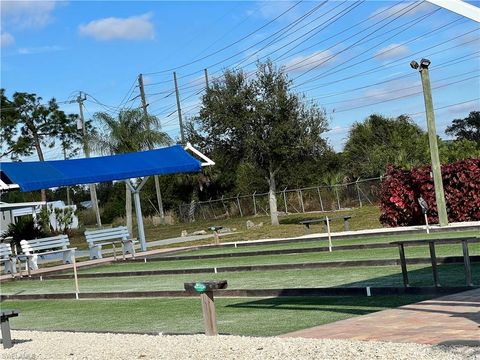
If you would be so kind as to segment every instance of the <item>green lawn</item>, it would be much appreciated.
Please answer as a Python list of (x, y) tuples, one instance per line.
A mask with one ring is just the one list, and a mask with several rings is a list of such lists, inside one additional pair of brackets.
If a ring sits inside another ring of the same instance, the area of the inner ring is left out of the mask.
[[(380, 267), (350, 267), (315, 269), (284, 270), (237, 272), (210, 274), (189, 274), (119, 277), (83, 278), (79, 279), (80, 292), (142, 291), (183, 290), (183, 282), (210, 280), (227, 280), (231, 289), (280, 288), (335, 287), (376, 287), (403, 286), (401, 271), (399, 266), (382, 266)], [(74, 283), (72, 278), (63, 280), (47, 280), (15, 281), (2, 284), (1, 289), (2, 294), (33, 294), (74, 292)], [(464, 284), (464, 267), (460, 264), (439, 265), (440, 284), (444, 286), (460, 286)], [(411, 286), (433, 286), (431, 267), (427, 265), (412, 265), (408, 267)], [(474, 284), (480, 285), (480, 263), (472, 266)]]
[[(379, 228), (382, 226), (379, 221), (380, 211), (378, 206), (364, 206), (361, 208), (333, 212), (294, 214), (280, 217), (280, 226), (270, 226), (270, 216), (258, 216), (240, 217), (228, 219), (222, 219), (211, 221), (206, 221), (202, 219), (198, 219), (192, 223), (179, 223), (172, 225), (164, 225), (154, 226), (147, 221), (145, 223), (145, 232), (147, 241), (152, 241), (171, 238), (180, 236), (184, 229), (189, 233), (200, 230), (206, 230), (212, 226), (222, 226), (225, 228), (236, 229), (237, 233), (221, 237), (221, 242), (252, 240), (274, 238), (280, 238), (300, 236), (305, 234), (303, 225), (298, 224), (299, 221), (306, 218), (321, 218), (327, 216), (331, 217), (345, 214), (352, 215), (350, 222), (350, 229), (355, 230)], [(80, 249), (88, 249), (87, 244), (82, 229), (75, 233), (70, 239), (72, 245)], [(255, 230), (247, 230), (246, 225), (247, 219), (257, 224), (263, 222), (263, 227)], [(336, 221), (332, 223), (332, 231), (341, 231), (343, 228), (343, 221)], [(186, 244), (195, 245), (212, 243), (212, 238), (193, 242), (186, 242)], [(321, 226), (314, 226), (313, 231), (321, 231)], [(173, 247), (178, 246), (178, 244), (171, 244), (160, 247)], [(115, 226), (122, 225), (122, 223), (116, 223)], [(136, 227), (134, 223), (134, 232), (136, 231)], [(135, 232), (133, 236), (138, 236)]]
[[(261, 244), (244, 246), (240, 245), (236, 248), (232, 246), (224, 247), (201, 248), (196, 250), (189, 250), (166, 255), (164, 257), (184, 255), (205, 255), (212, 254), (235, 253), (270, 250), (297, 249), (320, 247), (328, 246), (328, 239), (313, 241), (300, 241), (271, 244)], [(336, 246), (378, 243), (387, 243), (395, 241), (410, 240), (443, 239), (474, 237), (479, 236), (478, 231), (472, 230), (467, 231), (458, 231), (445, 233), (415, 234), (364, 237), (343, 239), (332, 238), (332, 244)]]
[[(81, 273), (89, 273), (148, 270), (202, 268), (255, 265), (278, 264), (293, 264), (321, 262), (351, 260), (384, 259), (398, 259), (398, 248), (387, 248), (380, 249), (340, 250), (329, 252), (271, 255), (207, 259), (200, 259), (168, 261), (153, 261), (145, 263), (141, 262), (134, 263), (124, 262), (119, 262), (87, 269), (80, 270)], [(438, 257), (447, 256), (462, 256), (462, 251), (461, 244), (454, 244), (452, 245), (446, 245), (436, 246), (436, 253)], [(429, 257), (429, 253), (428, 246), (413, 246), (405, 248), (407, 258), (418, 257)], [(480, 242), (469, 246), (471, 255), (480, 254)]]
[[(11, 319), (11, 325), (13, 329), (97, 331), (133, 332), (195, 333), (204, 331), (199, 298), (158, 298), (160, 299), (96, 300), (67, 300), (7, 301), (0, 303), (3, 309), (18, 309), (21, 313), (20, 317)], [(425, 296), (381, 296), (377, 297), (331, 297), (309, 298), (219, 298), (215, 299), (219, 332), (228, 334), (258, 336), (272, 336), (323, 324), (427, 299)]]

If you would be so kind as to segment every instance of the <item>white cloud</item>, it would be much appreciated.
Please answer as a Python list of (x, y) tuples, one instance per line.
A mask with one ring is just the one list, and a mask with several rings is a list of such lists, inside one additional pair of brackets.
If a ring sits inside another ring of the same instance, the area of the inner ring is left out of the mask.
[(284, 64), (287, 71), (292, 72), (301, 72), (309, 70), (315, 67), (323, 67), (331, 64), (336, 59), (332, 58), (333, 53), (328, 50), (323, 51), (318, 51), (308, 55), (302, 55), (294, 58)]
[(1, 36), (0, 39), (1, 47), (5, 47), (10, 45), (14, 43), (15, 39), (14, 38), (11, 34), (6, 32), (2, 32), (0, 36)]
[(52, 1), (1, 1), (1, 18), (4, 25), (12, 26), (18, 29), (33, 28), (40, 28), (44, 27), (53, 20), (51, 14), (55, 7), (57, 6), (58, 2)]
[[(413, 2), (408, 3), (404, 2), (399, 4), (394, 6), (393, 5), (390, 9), (389, 6), (381, 8), (375, 11), (372, 15), (376, 15), (375, 18), (377, 21), (389, 17), (393, 18), (400, 15), (407, 16), (412, 16), (421, 12), (430, 11), (437, 7), (427, 2), (422, 3), (414, 8), (413, 6)], [(412, 9), (409, 11), (407, 10)]]
[(374, 55), (377, 59), (381, 60), (385, 60), (395, 58), (399, 56), (407, 54), (409, 51), (408, 46), (396, 44), (395, 43), (387, 46), (381, 49)]
[(126, 18), (119, 18), (111, 17), (92, 21), (85, 25), (80, 25), (79, 30), (80, 34), (93, 37), (94, 39), (105, 41), (117, 39), (133, 40), (152, 39), (154, 38), (154, 26), (150, 20), (153, 14), (151, 13), (147, 13), (139, 16), (133, 16)]

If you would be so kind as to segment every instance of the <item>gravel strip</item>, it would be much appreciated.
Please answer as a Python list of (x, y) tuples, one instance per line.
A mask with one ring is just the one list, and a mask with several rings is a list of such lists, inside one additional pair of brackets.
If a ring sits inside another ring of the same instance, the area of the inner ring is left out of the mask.
[(426, 359), (437, 360), (480, 359), (480, 347), (429, 346), (420, 344), (375, 342), (323, 339), (281, 338), (271, 337), (267, 338), (231, 336), (208, 337), (203, 335), (184, 335), (178, 336), (95, 333), (12, 331), (12, 336), (16, 341), (13, 348), (0, 350), (0, 359), (20, 359), (24, 360), (103, 359), (113, 360), (124, 359), (163, 359), (176, 360), (180, 359), (217, 360), (233, 359), (238, 360), (277, 360), (281, 359), (310, 360), (329, 359), (333, 360), (360, 359), (384, 359), (395, 360)]

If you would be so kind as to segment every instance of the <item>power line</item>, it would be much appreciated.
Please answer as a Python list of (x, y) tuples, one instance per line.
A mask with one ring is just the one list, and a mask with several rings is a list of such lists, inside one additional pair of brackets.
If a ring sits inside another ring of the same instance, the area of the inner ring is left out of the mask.
[[(340, 79), (336, 79), (326, 83), (323, 83), (305, 90), (306, 91), (316, 90), (316, 89), (334, 84), (338, 84), (340, 82), (361, 76), (377, 72), (381, 69), (386, 69), (392, 67), (392, 65), (400, 63), (405, 59), (409, 59), (415, 55), (424, 54), (424, 52), (438, 47), (460, 38), (473, 32), (479, 29), (473, 29), (462, 34), (441, 42), (429, 47), (420, 50), (416, 52), (386, 63), (352, 75), (350, 75)], [(433, 53), (428, 54), (428, 56), (436, 55), (436, 54), (451, 50), (464, 45), (470, 43), (477, 41), (477, 39), (473, 39), (453, 46)]]
[[(377, 32), (407, 13), (419, 6), (423, 3), (423, 1), (420, 3), (413, 3), (413, 6), (409, 5), (402, 9), (394, 13), (395, 14), (404, 11), (404, 12), (398, 15), (378, 28), (374, 30), (348, 46), (337, 52), (333, 54), (323, 61), (311, 68), (307, 70), (295, 78), (297, 79), (307, 74), (329, 61), (346, 51), (351, 49), (358, 45), (359, 43)], [(330, 49), (338, 45), (338, 43), (327, 48)], [(303, 85), (305, 82), (294, 86), (297, 87)], [(313, 80), (308, 80), (311, 81)]]
[[(422, 91), (418, 91), (420, 92), (417, 92), (388, 99), (368, 104), (339, 110), (334, 110), (328, 114), (333, 114), (345, 112), (362, 108), (370, 106), (375, 105), (381, 104), (397, 100), (410, 97), (415, 95), (422, 94)], [(436, 86), (437, 87), (432, 87), (432, 89), (437, 89), (463, 82), (476, 78), (478, 78), (478, 76), (471, 76), (471, 77), (453, 82)]]
[(145, 75), (149, 75), (158, 74), (169, 72), (180, 69), (198, 62), (217, 54), (235, 45), (244, 40), (257, 33), (264, 28), (271, 24), (284, 15), (292, 10), (301, 3), (304, 1), (300, 0), (276, 17), (260, 27), (251, 32), (234, 42), (229, 44), (218, 50), (214, 52), (200, 58), (176, 67), (165, 70), (155, 72), (145, 73)]

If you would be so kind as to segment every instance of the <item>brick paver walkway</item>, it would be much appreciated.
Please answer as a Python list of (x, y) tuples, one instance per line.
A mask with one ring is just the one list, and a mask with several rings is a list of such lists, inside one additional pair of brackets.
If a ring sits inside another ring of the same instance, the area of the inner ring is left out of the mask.
[(474, 342), (480, 346), (480, 288), (460, 293), (387, 310), (298, 331), (283, 335), (283, 337), (327, 338), (400, 342), (409, 342), (427, 344)]

